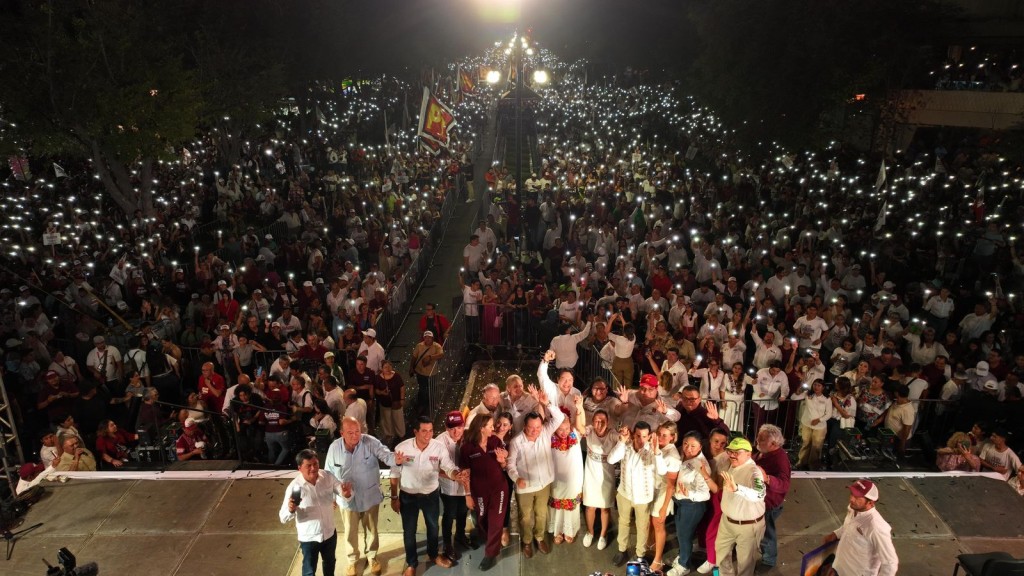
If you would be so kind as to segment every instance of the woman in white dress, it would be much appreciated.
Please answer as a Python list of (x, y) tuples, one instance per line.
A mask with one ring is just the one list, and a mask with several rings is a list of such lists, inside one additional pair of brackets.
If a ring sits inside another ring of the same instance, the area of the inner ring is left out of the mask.
[(689, 371), (689, 375), (700, 379), (700, 385), (699, 386), (701, 398), (706, 398), (714, 401), (719, 399), (719, 391), (723, 386), (726, 375), (720, 368), (720, 361), (716, 358), (709, 358), (707, 368), (700, 368), (701, 357), (698, 356), (697, 360)]
[(607, 456), (618, 441), (617, 433), (609, 433), (609, 415), (604, 409), (599, 409), (592, 415), (592, 424), (586, 428), (586, 437), (587, 455), (585, 466), (583, 489), (583, 501), (587, 526), (587, 532), (583, 539), (584, 546), (588, 547), (592, 544), (594, 535), (594, 524), (598, 510), (601, 515), (601, 531), (598, 539), (597, 550), (603, 550), (607, 545), (606, 535), (610, 520), (610, 510), (615, 500), (615, 465), (607, 463)]
[(580, 441), (586, 429), (582, 395), (577, 395), (574, 400), (576, 411), (575, 422), (570, 421), (568, 408), (561, 407), (566, 417), (551, 437), (552, 459), (554, 478), (551, 488), (547, 531), (554, 535), (553, 541), (556, 545), (565, 542), (572, 543), (580, 527), (580, 516), (579, 507), (581, 503), (584, 480), (584, 466)]
[(654, 557), (650, 567), (653, 572), (662, 572), (664, 567), (663, 556), (667, 534), (665, 524), (668, 516), (672, 514), (673, 510), (672, 500), (676, 478), (680, 468), (681, 459), (678, 451), (675, 446), (675, 441), (677, 437), (677, 426), (675, 422), (668, 421), (661, 424), (657, 430), (657, 440), (666, 465), (666, 475), (656, 477), (655, 495), (651, 509), (651, 529), (649, 533), (654, 541)]
[(719, 391), (719, 397), (723, 404), (720, 412), (725, 423), (729, 430), (743, 432), (744, 416), (743, 404), (745, 397), (745, 390), (747, 385), (753, 383), (753, 379), (748, 374), (744, 373), (742, 364), (736, 363), (726, 375)]

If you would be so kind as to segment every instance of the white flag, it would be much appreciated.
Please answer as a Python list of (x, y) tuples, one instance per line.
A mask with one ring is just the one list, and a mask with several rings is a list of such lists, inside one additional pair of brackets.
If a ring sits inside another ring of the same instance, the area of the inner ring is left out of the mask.
[(881, 164), (877, 178), (876, 177), (875, 188), (876, 193), (884, 184), (886, 180), (886, 169), (884, 161)]
[(57, 163), (53, 163), (53, 167), (55, 174), (56, 179), (67, 177), (66, 171)]
[(879, 212), (874, 229), (875, 232), (879, 231), (885, 224), (886, 222), (887, 204), (887, 200), (883, 202), (883, 203)]

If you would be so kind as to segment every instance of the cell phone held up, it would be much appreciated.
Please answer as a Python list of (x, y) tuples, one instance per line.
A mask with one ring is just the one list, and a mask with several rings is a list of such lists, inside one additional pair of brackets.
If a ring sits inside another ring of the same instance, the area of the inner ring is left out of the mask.
[(290, 499), (295, 505), (297, 508), (300, 504), (302, 499), (301, 491), (296, 489), (291, 492)]

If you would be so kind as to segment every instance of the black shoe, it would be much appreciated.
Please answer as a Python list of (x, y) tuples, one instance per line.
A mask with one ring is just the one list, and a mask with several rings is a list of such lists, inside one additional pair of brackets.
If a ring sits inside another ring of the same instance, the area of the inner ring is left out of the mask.
[(497, 562), (496, 557), (483, 556), (484, 557), (479, 566), (479, 571), (487, 571), (495, 566)]
[(477, 543), (475, 539), (472, 535), (468, 536), (469, 537), (460, 535), (455, 538), (455, 543), (463, 548), (472, 550), (477, 548)]
[(626, 552), (618, 551), (612, 559), (612, 563), (617, 567), (621, 567), (625, 564), (627, 559)]

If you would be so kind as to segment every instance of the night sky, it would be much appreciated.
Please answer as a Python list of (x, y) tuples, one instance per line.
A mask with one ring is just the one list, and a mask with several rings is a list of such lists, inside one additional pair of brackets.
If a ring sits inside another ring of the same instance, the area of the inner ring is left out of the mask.
[[(491, 17), (512, 0), (344, 0), (342, 4), (347, 21), (339, 25), (341, 51), (357, 58), (345, 60), (347, 70), (357, 61), (366, 69), (389, 69), (438, 63), (462, 56), (481, 53), (484, 48), (510, 35), (516, 24)], [(692, 37), (686, 17), (686, 4), (678, 0), (521, 0), (523, 4), (522, 23), (534, 31), (534, 40), (567, 60), (584, 57), (596, 63), (619, 67), (628, 65), (650, 67), (679, 66), (687, 59), (686, 41)], [(490, 8), (488, 16), (481, 7)]]

